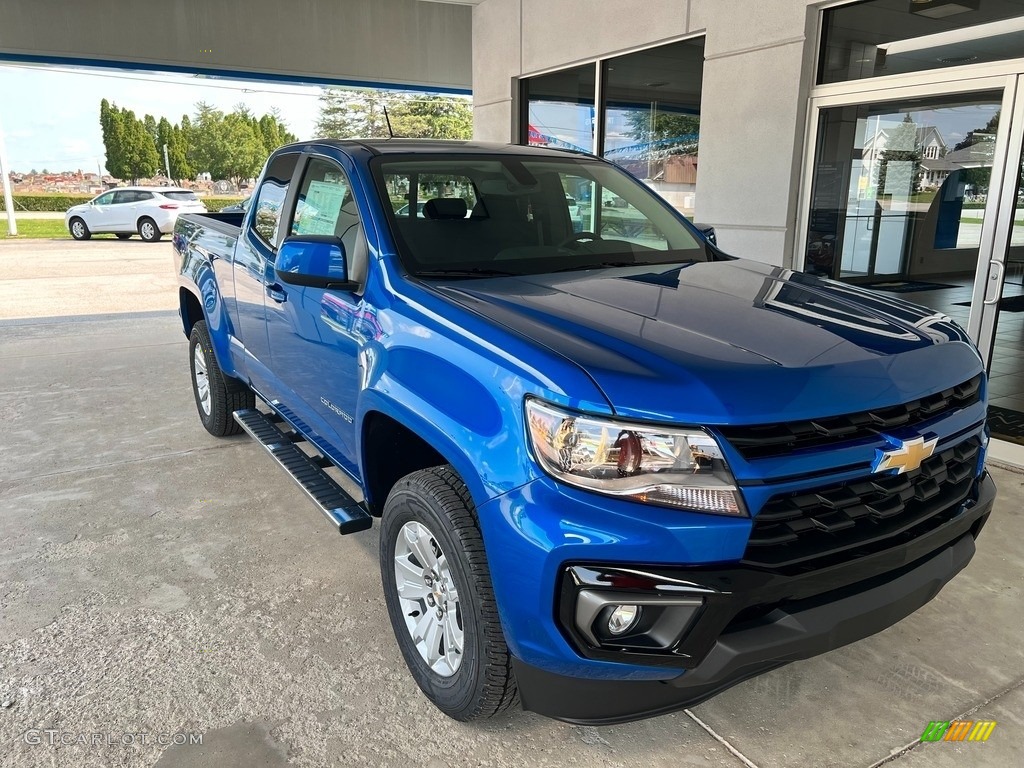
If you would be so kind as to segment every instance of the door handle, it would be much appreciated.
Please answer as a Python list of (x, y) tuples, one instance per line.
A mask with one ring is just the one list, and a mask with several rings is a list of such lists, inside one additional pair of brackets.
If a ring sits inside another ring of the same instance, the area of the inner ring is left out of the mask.
[(276, 283), (266, 286), (266, 295), (277, 303), (284, 303), (287, 299), (287, 294), (282, 286)]
[[(999, 298), (1001, 293), (1001, 283), (1005, 270), (1003, 262), (995, 260), (989, 262), (991, 267), (998, 267), (998, 275), (990, 270), (989, 281), (995, 284), (994, 298), (984, 298), (983, 304), (991, 306), (995, 305), (999, 302)], [(986, 285), (986, 297), (988, 294), (988, 288)]]

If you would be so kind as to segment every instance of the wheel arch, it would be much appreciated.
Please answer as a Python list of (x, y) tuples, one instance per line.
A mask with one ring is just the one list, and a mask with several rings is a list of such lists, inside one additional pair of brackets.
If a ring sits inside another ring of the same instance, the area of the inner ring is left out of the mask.
[(179, 313), (184, 334), (188, 337), (196, 323), (202, 319), (206, 322), (216, 360), (223, 374), (233, 378), (244, 379), (235, 368), (229, 347), (230, 328), (225, 306), (211, 271), (207, 268), (197, 276), (198, 285), (183, 285), (179, 287)]
[(359, 452), (361, 478), (367, 505), (373, 515), (378, 516), (382, 513), (388, 494), (398, 480), (414, 471), (444, 464), (450, 465), (466, 485), (475, 504), (480, 505), (488, 496), (485, 487), (470, 458), (453, 440), (428, 422), (392, 403), (379, 402), (364, 412), (361, 421)]

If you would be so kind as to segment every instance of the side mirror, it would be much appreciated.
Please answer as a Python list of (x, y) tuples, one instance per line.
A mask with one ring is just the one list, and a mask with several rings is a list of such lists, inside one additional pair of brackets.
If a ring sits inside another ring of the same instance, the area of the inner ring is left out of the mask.
[(288, 284), (319, 288), (351, 291), (359, 289), (357, 283), (349, 281), (345, 249), (340, 239), (332, 236), (317, 236), (307, 235), (289, 237), (282, 243), (275, 262), (275, 272), (280, 281)]

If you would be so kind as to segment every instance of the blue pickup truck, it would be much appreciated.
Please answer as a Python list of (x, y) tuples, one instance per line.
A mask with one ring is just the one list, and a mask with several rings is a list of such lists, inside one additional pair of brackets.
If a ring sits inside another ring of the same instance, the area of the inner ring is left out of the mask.
[[(281, 147), (269, 158), (247, 212), (180, 216), (173, 237), (180, 273), (180, 307), (199, 418), (213, 436), (247, 431), (276, 459), (343, 535), (367, 529), (378, 518), (383, 591), (398, 645), (418, 686), (441, 710), (460, 721), (489, 716), (515, 706), (576, 723), (615, 723), (690, 706), (758, 673), (847, 644), (886, 628), (928, 602), (971, 558), (996, 492), (983, 463), (988, 440), (984, 364), (962, 328), (942, 314), (863, 289), (724, 254), (646, 186), (598, 158), (548, 149), (453, 142), (319, 140)], [(598, 203), (610, 194), (622, 201), (613, 208)]]

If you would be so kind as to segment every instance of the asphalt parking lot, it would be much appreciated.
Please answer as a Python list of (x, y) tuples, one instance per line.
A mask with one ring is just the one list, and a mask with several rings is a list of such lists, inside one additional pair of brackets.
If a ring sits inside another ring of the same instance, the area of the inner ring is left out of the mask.
[[(0, 731), (0, 766), (364, 766), (879, 766), (1024, 766), (1024, 474), (993, 468), (1001, 494), (973, 562), (938, 598), (907, 620), (865, 641), (748, 681), (688, 712), (606, 728), (571, 726), (521, 712), (482, 724), (459, 724), (438, 713), (418, 692), (393, 641), (380, 588), (375, 530), (343, 538), (334, 533), (297, 487), (246, 436), (217, 441), (200, 427), (190, 389), (185, 340), (176, 317), (171, 245), (98, 240), (77, 242), (0, 242)], [(987, 743), (918, 743), (929, 720), (994, 719), (998, 724)], [(202, 745), (163, 745), (179, 734), (202, 734)]]

